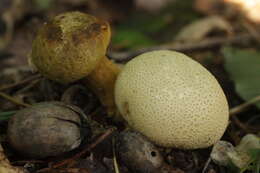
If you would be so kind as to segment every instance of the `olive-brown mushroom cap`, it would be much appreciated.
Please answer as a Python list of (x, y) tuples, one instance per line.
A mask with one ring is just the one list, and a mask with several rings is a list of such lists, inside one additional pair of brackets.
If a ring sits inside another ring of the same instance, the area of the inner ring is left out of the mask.
[(28, 60), (46, 77), (53, 80), (64, 83), (72, 82), (81, 79), (91, 72), (105, 55), (107, 47), (110, 41), (110, 28), (108, 23), (98, 19), (93, 16), (79, 12), (67, 12), (57, 16), (42, 26), (33, 42), (31, 55)]
[(132, 127), (146, 136), (159, 145), (167, 147), (174, 147), (186, 149), (192, 149), (208, 147), (221, 138), (228, 124), (228, 106), (226, 98), (220, 86), (214, 76), (198, 63), (185, 55), (174, 51), (160, 50), (162, 51), (154, 51), (140, 55), (128, 62), (118, 77), (115, 89), (115, 98), (116, 104), (120, 112), (128, 123)]

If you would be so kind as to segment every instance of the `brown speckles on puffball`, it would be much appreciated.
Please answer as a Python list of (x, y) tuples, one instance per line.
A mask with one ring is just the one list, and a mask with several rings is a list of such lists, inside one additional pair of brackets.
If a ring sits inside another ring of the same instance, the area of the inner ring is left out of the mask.
[[(198, 63), (182, 53), (172, 51), (162, 50), (145, 53), (128, 62), (117, 79), (115, 91), (115, 99), (119, 110), (123, 116), (134, 129), (139, 131), (148, 137), (157, 144), (166, 147), (174, 147), (186, 149), (204, 148), (214, 144), (223, 135), (228, 123), (228, 105), (224, 94), (220, 86), (214, 76)], [(128, 108), (131, 113), (126, 115), (124, 110), (126, 101), (128, 104)]]

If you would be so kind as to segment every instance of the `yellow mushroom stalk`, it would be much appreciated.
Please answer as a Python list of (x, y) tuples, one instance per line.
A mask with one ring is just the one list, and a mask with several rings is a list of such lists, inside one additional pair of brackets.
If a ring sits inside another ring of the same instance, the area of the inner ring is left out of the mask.
[(191, 149), (204, 148), (212, 145), (218, 141), (222, 136), (228, 124), (229, 114), (227, 101), (222, 89), (213, 75), (201, 65), (184, 54), (172, 51), (162, 50), (145, 53), (136, 57), (125, 65), (122, 71), (117, 78), (115, 89), (115, 100), (119, 111), (132, 128), (140, 132), (158, 145), (166, 147), (174, 147), (184, 149)]
[(108, 109), (109, 113), (113, 113), (115, 105), (114, 102), (114, 84), (120, 69), (106, 57), (106, 51), (110, 41), (111, 34), (110, 27), (108, 23), (93, 16), (79, 12), (68, 12), (59, 15), (47, 22), (42, 26), (33, 42), (31, 55), (29, 60), (36, 69), (47, 78), (62, 83), (71, 83), (80, 79), (82, 79), (98, 95), (102, 104)]

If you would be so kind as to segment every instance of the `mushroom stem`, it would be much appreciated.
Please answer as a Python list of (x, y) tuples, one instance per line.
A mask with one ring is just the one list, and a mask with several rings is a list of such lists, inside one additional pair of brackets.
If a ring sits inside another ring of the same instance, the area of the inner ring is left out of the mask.
[(87, 77), (83, 79), (83, 83), (89, 86), (98, 97), (103, 106), (106, 108), (109, 115), (112, 115), (116, 113), (116, 108), (114, 98), (114, 89), (116, 78), (120, 71), (120, 68), (106, 57), (105, 55), (96, 67)]

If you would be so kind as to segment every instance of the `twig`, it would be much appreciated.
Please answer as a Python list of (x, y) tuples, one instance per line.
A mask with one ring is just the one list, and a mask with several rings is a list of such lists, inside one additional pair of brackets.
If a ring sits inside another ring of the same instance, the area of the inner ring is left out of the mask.
[(1, 97), (15, 104), (26, 107), (32, 106), (29, 104), (27, 104), (12, 97), (2, 92), (0, 92), (0, 97)]
[(243, 21), (244, 28), (245, 27), (248, 31), (250, 35), (251, 33), (252, 38), (254, 38), (259, 44), (260, 42), (260, 33), (259, 32), (253, 25), (246, 21)]
[(206, 173), (206, 171), (212, 159), (210, 158), (212, 157), (209, 157), (206, 162), (203, 168), (202, 173)]
[(10, 163), (13, 165), (21, 164), (32, 163), (45, 163), (45, 161), (39, 160), (21, 160), (19, 161), (14, 161)]
[(236, 131), (235, 133), (233, 128), (228, 128), (227, 131), (227, 133), (231, 140), (231, 142), (235, 144), (236, 145), (238, 145), (241, 140), (241, 138), (237, 133)]
[(30, 83), (24, 87), (17, 91), (16, 90), (16, 94), (19, 94), (27, 91), (31, 89), (37, 84), (40, 82), (40, 79), (36, 79), (32, 81), (30, 82), (32, 83)]
[(54, 165), (53, 168), (57, 168), (63, 166), (71, 161), (76, 159), (80, 157), (85, 154), (85, 153), (89, 151), (95, 147), (105, 139), (112, 134), (112, 132), (116, 129), (112, 128), (110, 129), (109, 129), (103, 134), (94, 142), (82, 151), (77, 154), (71, 158), (63, 161)]
[(61, 173), (91, 173), (85, 168), (62, 168), (64, 169), (60, 169), (56, 172)]
[(11, 89), (15, 87), (17, 87), (24, 84), (28, 83), (32, 81), (40, 78), (42, 76), (39, 74), (37, 74), (28, 78), (13, 84), (8, 85), (1, 87), (0, 86), (0, 91), (5, 91), (3, 90)]
[(95, 147), (100, 143), (106, 138), (111, 135), (114, 131), (115, 130), (114, 128), (110, 128), (95, 141), (86, 148), (72, 157), (68, 159), (62, 161), (56, 164), (49, 168), (45, 168), (37, 171), (37, 173), (48, 171), (52, 169), (58, 168), (63, 166), (80, 157)]
[[(248, 125), (252, 123), (252, 122), (256, 122), (257, 119), (260, 119), (260, 114), (253, 116), (245, 123)], [(260, 128), (259, 126), (258, 130)]]
[(125, 62), (142, 53), (149, 51), (157, 50), (162, 49), (166, 49), (178, 51), (183, 52), (187, 51), (191, 51), (209, 48), (215, 47), (224, 44), (232, 43), (232, 44), (236, 43), (240, 43), (243, 41), (251, 40), (253, 35), (246, 33), (240, 35), (231, 37), (220, 37), (207, 39), (200, 41), (202, 42), (194, 43), (175, 43), (167, 44), (159, 46), (151, 47), (147, 48), (143, 48), (136, 51), (116, 52), (110, 52), (108, 55), (110, 58), (118, 62)]
[[(248, 121), (245, 123), (239, 120), (240, 119), (236, 116), (231, 116), (232, 122), (234, 122), (239, 128), (243, 130), (247, 133), (254, 133), (259, 131), (260, 129), (260, 128), (256, 126), (257, 127), (255, 127), (251, 125), (250, 127), (249, 123), (251, 122)], [(254, 117), (250, 120), (254, 120), (256, 118), (260, 118), (258, 117)]]
[(120, 173), (120, 172), (117, 160), (115, 149), (115, 137), (114, 139), (113, 137), (112, 142), (113, 146), (112, 144), (113, 150), (113, 162), (115, 173)]
[(232, 116), (231, 118), (236, 125), (241, 129), (245, 131), (247, 133), (252, 133), (252, 132), (247, 125), (246, 125), (239, 120), (236, 116)]
[(260, 101), (260, 95), (248, 101), (247, 102), (242, 104), (230, 109), (229, 114), (230, 112), (230, 116), (232, 116), (239, 113), (243, 111), (250, 106)]

